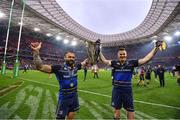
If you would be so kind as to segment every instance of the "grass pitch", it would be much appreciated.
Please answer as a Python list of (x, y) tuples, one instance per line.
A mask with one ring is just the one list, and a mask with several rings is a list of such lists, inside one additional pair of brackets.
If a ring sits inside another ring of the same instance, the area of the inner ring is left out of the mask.
[[(17, 78), (12, 78), (13, 72), (8, 70), (6, 76), (0, 76), (0, 119), (39, 119), (43, 118), (50, 119), (55, 119), (55, 112), (58, 96), (59, 85), (54, 75), (49, 79), (47, 74), (36, 71), (27, 71), (27, 73), (23, 73), (20, 70), (20, 76)], [(176, 82), (176, 78), (166, 72), (165, 77), (165, 87), (163, 88), (159, 87), (159, 81), (154, 79), (154, 75), (152, 73), (152, 79), (150, 83), (147, 87), (141, 86), (135, 86), (139, 78), (138, 76), (133, 76), (133, 91), (134, 95), (135, 115), (135, 119), (180, 119), (180, 86), (178, 86)], [(110, 104), (111, 103), (111, 99), (112, 83), (110, 71), (105, 71), (101, 70), (99, 74), (100, 78), (96, 79), (93, 78), (93, 74), (89, 71), (88, 72), (86, 81), (83, 81), (83, 71), (79, 71), (78, 76), (78, 89), (80, 105), (80, 109), (76, 116), (77, 119), (113, 119), (113, 110)], [(122, 110), (121, 118), (126, 118), (125, 110)]]

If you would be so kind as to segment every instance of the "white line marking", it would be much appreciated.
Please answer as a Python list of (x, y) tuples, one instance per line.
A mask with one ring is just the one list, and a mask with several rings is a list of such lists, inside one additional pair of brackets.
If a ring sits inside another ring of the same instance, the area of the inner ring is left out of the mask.
[(8, 119), (11, 115), (13, 115), (16, 110), (22, 105), (25, 99), (26, 95), (26, 91), (32, 91), (33, 87), (32, 85), (27, 85), (29, 86), (26, 86), (19, 91), (18, 92), (15, 99), (15, 103), (11, 106), (9, 108), (9, 106), (11, 102), (9, 101), (8, 101), (2, 105), (1, 105), (0, 109), (1, 113), (0, 111), (0, 117), (4, 119)]
[(28, 114), (28, 119), (35, 119), (37, 113), (41, 98), (42, 98), (43, 89), (40, 87), (36, 87), (30, 92), (35, 92), (38, 94), (36, 95), (29, 95), (27, 100), (26, 98), (25, 104), (30, 108), (29, 116)]
[[(121, 115), (121, 119), (126, 119), (126, 113), (125, 112), (121, 110), (120, 117)], [(113, 112), (113, 108), (109, 105), (108, 104), (104, 104), (107, 108), (108, 106), (108, 109), (112, 110), (112, 114)]]
[[(149, 105), (152, 105), (156, 106), (169, 108), (176, 109), (180, 110), (180, 107), (172, 106), (161, 104), (148, 102), (136, 100), (133, 101), (135, 102)], [(102, 94), (101, 93), (97, 93), (89, 91), (82, 90), (78, 90), (78, 91), (91, 94), (97, 95), (105, 97), (111, 98), (111, 96)], [(51, 84), (39, 82), (27, 79), (21, 78), (19, 78), (23, 80), (32, 82), (46, 85), (57, 87), (60, 88), (58, 87), (60, 86)]]
[(24, 119), (22, 119), (17, 115), (15, 115), (14, 119), (22, 120)]
[(49, 89), (47, 89), (45, 94), (46, 96), (45, 95), (45, 100), (42, 113), (42, 117), (40, 118), (45, 118), (43, 119), (48, 118), (50, 117), (51, 119), (54, 118), (55, 118), (55, 108), (56, 108), (51, 94)]
[(137, 114), (142, 116), (146, 118), (147, 119), (157, 119), (144, 113), (139, 111), (135, 111), (136, 115), (135, 113), (135, 117)]
[(23, 78), (19, 78), (23, 80), (32, 82), (42, 84), (51, 86), (58, 87), (59, 89), (59, 85), (57, 85), (45, 83), (40, 82), (31, 80), (29, 79)]
[[(144, 116), (141, 116), (137, 114), (135, 114), (135, 119), (142, 119), (140, 120), (144, 119)], [(125, 112), (126, 114), (126, 110), (123, 109)], [(136, 111), (135, 110), (135, 112), (136, 112)]]
[(18, 87), (5, 94), (1, 96), (0, 97), (1, 98), (2, 98), (13, 92), (24, 84), (24, 80)]
[(180, 110), (180, 107), (171, 106), (162, 104), (154, 103), (147, 102), (143, 101), (134, 100), (134, 102), (145, 104), (157, 106), (169, 108), (176, 109)]
[(111, 98), (111, 96), (102, 94), (101, 93), (97, 93), (89, 91), (83, 90), (78, 90), (78, 91), (91, 94), (97, 95), (105, 97)]
[(109, 115), (107, 116), (111, 118), (112, 116), (112, 114), (107, 110), (102, 107), (97, 103), (93, 101), (90, 102), (99, 110), (107, 115)]
[(157, 81), (158, 83), (160, 82), (156, 79), (154, 79), (156, 83)]
[(101, 119), (103, 119), (101, 115), (98, 113), (96, 111), (92, 106), (87, 103), (80, 97), (79, 98), (80, 104), (88, 109), (89, 111), (95, 118), (103, 120)]

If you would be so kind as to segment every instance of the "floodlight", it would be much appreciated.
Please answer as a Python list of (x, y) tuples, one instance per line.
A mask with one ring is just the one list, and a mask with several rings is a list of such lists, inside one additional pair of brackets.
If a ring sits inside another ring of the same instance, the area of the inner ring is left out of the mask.
[(173, 34), (176, 36), (180, 36), (180, 31), (177, 31)]
[(18, 25), (21, 25), (22, 23), (23, 22), (19, 22)]
[(0, 18), (2, 18), (6, 15), (4, 13), (0, 11)]
[(68, 44), (69, 42), (69, 40), (68, 39), (64, 39), (64, 44)]
[(171, 41), (172, 39), (172, 37), (170, 36), (166, 36), (163, 38), (167, 41)]
[(45, 35), (49, 37), (53, 35), (49, 33), (47, 33), (47, 34)]
[(61, 40), (63, 38), (60, 36), (56, 36), (56, 40)]
[(38, 28), (34, 28), (34, 32), (35, 30), (36, 32), (41, 30)]
[(77, 44), (77, 42), (76, 41), (72, 41), (71, 44), (72, 46), (76, 46)]

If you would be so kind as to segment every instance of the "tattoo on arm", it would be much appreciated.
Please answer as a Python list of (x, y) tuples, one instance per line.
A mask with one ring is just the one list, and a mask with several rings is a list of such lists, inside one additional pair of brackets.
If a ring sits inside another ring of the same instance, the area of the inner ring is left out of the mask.
[(33, 55), (33, 61), (36, 66), (37, 69), (41, 69), (42, 65), (42, 61), (39, 55), (39, 52), (34, 52)]

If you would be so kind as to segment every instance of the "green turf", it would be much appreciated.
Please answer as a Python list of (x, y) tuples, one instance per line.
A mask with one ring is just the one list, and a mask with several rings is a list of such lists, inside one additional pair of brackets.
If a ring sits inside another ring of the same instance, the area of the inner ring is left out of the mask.
[[(19, 81), (24, 81), (21, 85), (1, 96), (0, 97), (0, 119), (11, 118), (23, 119), (48, 118), (56, 118), (54, 113), (56, 108), (58, 92), (58, 83), (54, 75), (50, 80), (47, 74), (36, 71), (28, 71), (27, 73), (23, 73), (20, 70), (20, 77), (16, 78), (12, 78), (12, 71), (8, 71), (6, 76), (0, 76), (0, 91), (12, 85), (17, 83)], [(172, 77), (169, 73), (167, 73), (165, 78), (166, 82), (166, 86), (163, 88), (159, 87), (159, 82), (154, 79), (153, 75), (150, 83), (147, 87), (141, 86), (136, 86), (139, 77), (134, 75), (133, 79), (133, 91), (135, 102), (134, 101), (136, 114), (134, 118), (141, 119), (180, 119), (180, 86), (178, 86), (176, 82), (176, 78)], [(80, 103), (81, 106), (79, 111), (76, 116), (77, 119), (113, 119), (113, 113), (112, 109), (110, 105), (111, 99), (112, 82), (111, 80), (110, 71), (100, 71), (99, 76), (101, 77), (98, 79), (94, 79), (92, 73), (88, 70), (87, 80), (83, 82), (83, 71), (79, 71), (78, 76), (79, 79), (78, 84)], [(122, 118), (125, 118), (125, 112), (123, 109), (122, 114)]]

